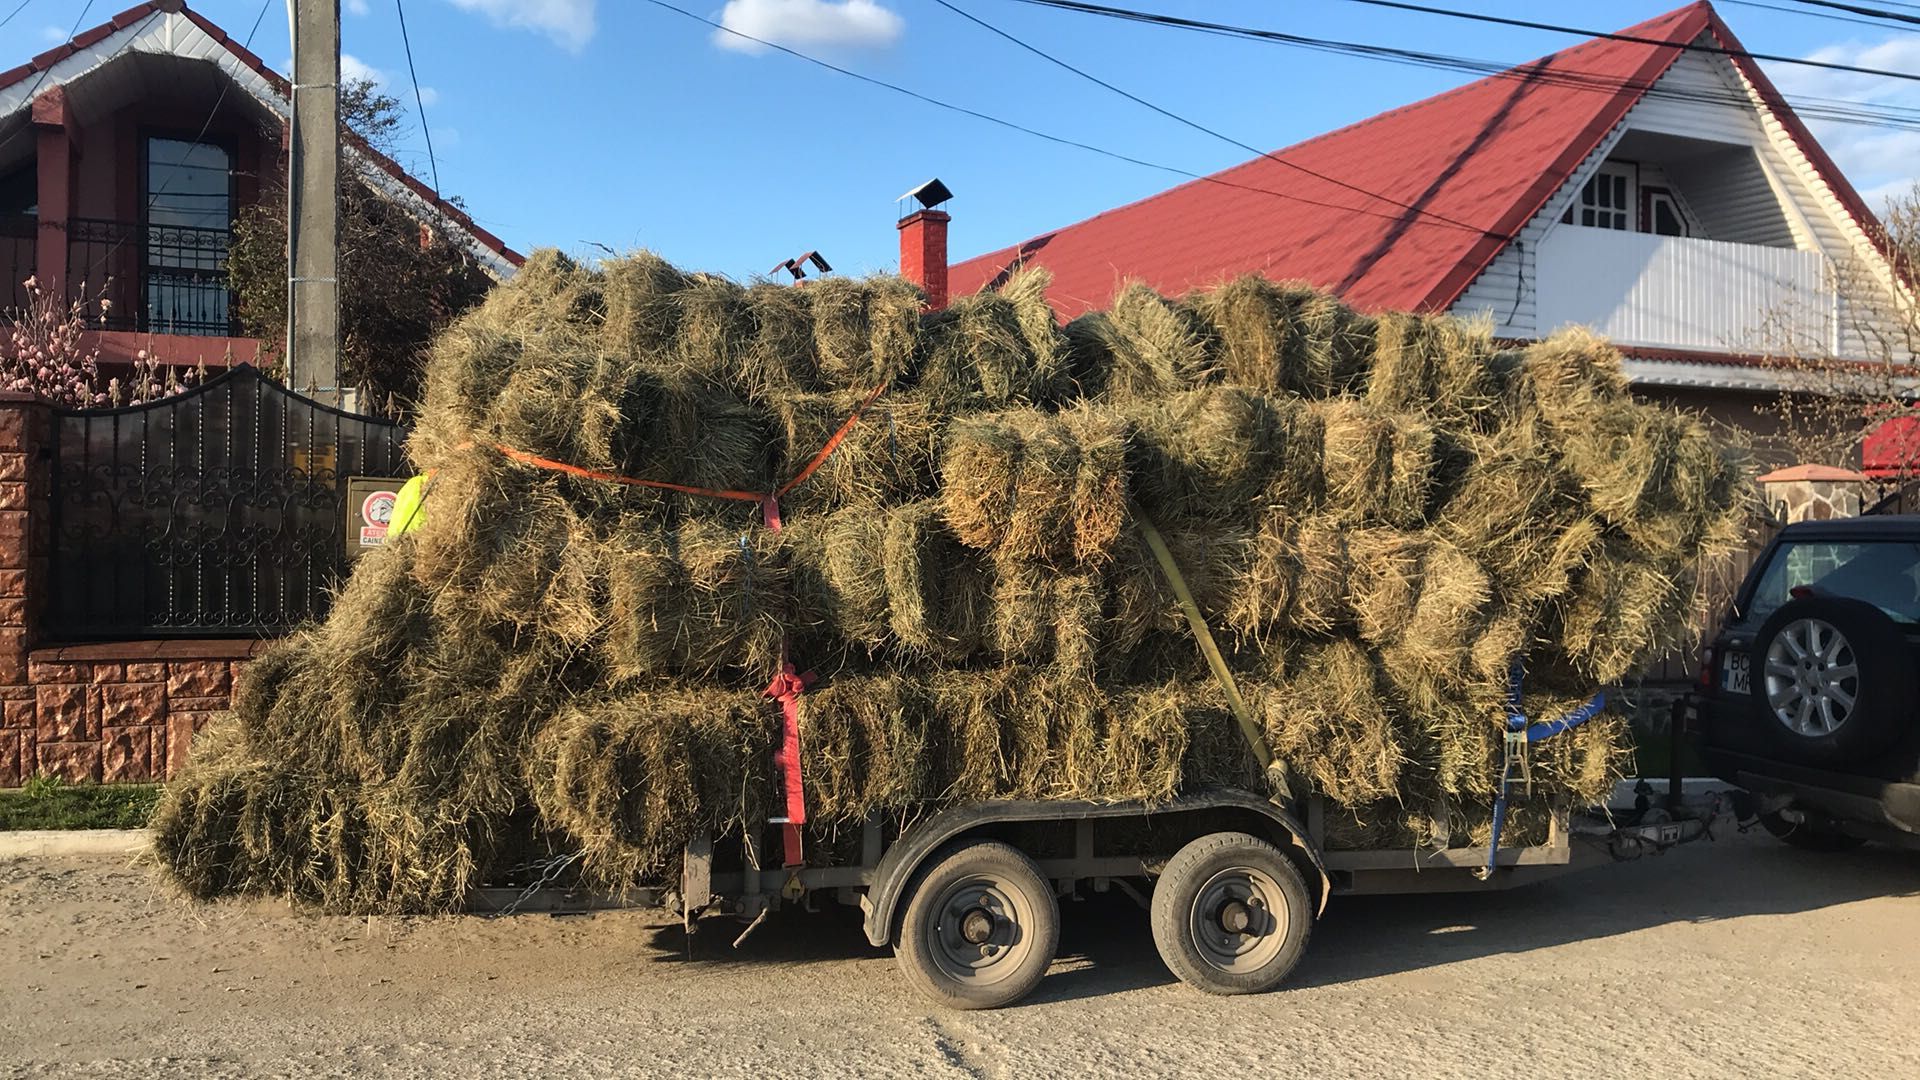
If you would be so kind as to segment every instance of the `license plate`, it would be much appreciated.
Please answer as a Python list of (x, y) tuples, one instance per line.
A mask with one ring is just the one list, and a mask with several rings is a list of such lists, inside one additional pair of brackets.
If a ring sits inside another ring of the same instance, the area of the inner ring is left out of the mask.
[(1729, 694), (1750, 694), (1750, 654), (1746, 651), (1734, 649), (1727, 652), (1724, 658), (1722, 668), (1722, 689)]

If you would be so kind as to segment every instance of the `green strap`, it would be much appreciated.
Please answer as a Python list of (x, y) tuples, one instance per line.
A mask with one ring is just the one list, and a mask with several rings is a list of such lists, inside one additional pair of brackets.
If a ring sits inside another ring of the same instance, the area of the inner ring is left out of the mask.
[(1244, 700), (1178, 565), (1160, 532), (1151, 520), (1136, 511), (1133, 516), (1169, 583), (1194, 635), (1197, 644), (1220, 686), (1252, 752), (1263, 769), (1278, 772), (1277, 785), (1286, 791), (1291, 791), (1291, 777), (1285, 764), (1275, 760), (1256, 722), (1251, 709)]

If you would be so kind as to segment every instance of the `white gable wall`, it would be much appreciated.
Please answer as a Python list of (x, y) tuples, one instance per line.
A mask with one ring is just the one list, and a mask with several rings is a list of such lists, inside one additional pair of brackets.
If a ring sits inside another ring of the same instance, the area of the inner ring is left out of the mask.
[[(1451, 310), (1460, 314), (1489, 314), (1499, 336), (1534, 339), (1557, 328), (1539, 325), (1535, 290), (1538, 280), (1537, 251), (1582, 186), (1630, 129), (1752, 148), (1759, 170), (1732, 167), (1734, 158), (1683, 163), (1673, 179), (1683, 192), (1692, 187), (1690, 206), (1711, 239), (1718, 233), (1750, 243), (1768, 243), (1822, 253), (1831, 264), (1858, 265), (1863, 257), (1884, 268), (1866, 237), (1778, 122), (1760, 106), (1758, 94), (1726, 59), (1691, 52), (1682, 56), (1649, 94), (1634, 106), (1519, 235), (1467, 289)], [(1841, 355), (1862, 356), (1865, 346), (1853, 328), (1866, 313), (1842, 310), (1838, 344)], [(1712, 184), (1714, 205), (1703, 206), (1702, 186)], [(1744, 109), (1725, 100), (1736, 95), (1755, 104)], [(1674, 95), (1705, 95), (1702, 100)], [(1755, 312), (1756, 327), (1765, 312)]]

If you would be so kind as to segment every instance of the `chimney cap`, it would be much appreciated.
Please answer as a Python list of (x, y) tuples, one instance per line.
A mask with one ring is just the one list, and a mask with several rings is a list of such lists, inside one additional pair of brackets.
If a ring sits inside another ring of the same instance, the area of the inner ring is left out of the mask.
[(953, 194), (946, 185), (936, 177), (921, 184), (900, 196), (897, 201), (904, 202), (909, 199), (917, 201), (921, 208), (930, 209), (951, 199)]
[(816, 251), (809, 251), (796, 257), (783, 261), (770, 270), (770, 274), (786, 271), (797, 281), (806, 277), (806, 265), (810, 263), (822, 273), (832, 272), (830, 264)]

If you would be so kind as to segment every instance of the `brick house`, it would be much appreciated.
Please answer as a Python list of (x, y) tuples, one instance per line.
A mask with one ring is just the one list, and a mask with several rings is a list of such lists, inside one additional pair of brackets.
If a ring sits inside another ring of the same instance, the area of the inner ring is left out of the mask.
[(1046, 267), (1055, 276), (1049, 299), (1063, 318), (1104, 306), (1127, 279), (1172, 295), (1245, 273), (1312, 282), (1367, 310), (1402, 309), (1485, 316), (1502, 339), (1531, 341), (1567, 324), (1590, 324), (1622, 346), (1637, 391), (1752, 428), (1755, 405), (1779, 394), (1782, 378), (1763, 361), (1790, 335), (1798, 356), (1885, 361), (1876, 344), (1902, 336), (1877, 333), (1914, 299), (1892, 264), (1874, 215), (1708, 2), (1700, 2), (1585, 43), (1006, 247), (946, 266), (946, 214), (931, 210), (902, 222), (903, 268), (936, 261), (955, 295), (976, 291), (1024, 264)]
[[(22, 304), (21, 283), (31, 275), (56, 295), (106, 291), (114, 306), (106, 323), (88, 331), (105, 365), (129, 362), (140, 349), (163, 361), (221, 366), (255, 361), (262, 343), (238, 334), (226, 274), (227, 243), (234, 215), (282, 182), (289, 83), (215, 25), (177, 0), (154, 0), (131, 8), (0, 76), (0, 308)], [(235, 675), (271, 631), (235, 634), (236, 617), (180, 620), (149, 634), (112, 635), (110, 620), (92, 624), (95, 633), (74, 636), (52, 617), (61, 588), (71, 595), (91, 564), (61, 569), (81, 496), (68, 496), (68, 530), (59, 530), (62, 430), (72, 448), (76, 421), (27, 396), (0, 395), (0, 786), (13, 786), (38, 773), (78, 780), (128, 781), (160, 778), (184, 759), (192, 733), (227, 706)], [(387, 157), (351, 140), (342, 147), (344, 173), (407, 210), (425, 229), (457, 243), (495, 279), (510, 275), (522, 258)], [(370, 467), (333, 456), (337, 448), (307, 446), (283, 473), (302, 473), (300, 498), (331, 497), (347, 473)], [(151, 537), (125, 545), (132, 558), (166, 561), (169, 549)], [(236, 368), (223, 383), (262, 396), (258, 377)], [(235, 424), (237, 414), (224, 405), (195, 429)], [(225, 529), (203, 512), (182, 529)], [(124, 497), (124, 487), (95, 493), (101, 499)], [(164, 584), (196, 583), (175, 573)]]
[[(163, 360), (213, 365), (256, 360), (261, 343), (238, 334), (224, 264), (234, 215), (283, 185), (290, 88), (286, 80), (214, 24), (178, 0), (149, 0), (0, 75), (0, 308), (23, 303), (22, 282), (31, 275), (51, 291), (105, 293), (114, 305), (105, 326), (92, 333), (104, 363), (125, 362), (142, 349)], [(352, 141), (343, 147), (343, 173), (408, 210), (427, 229), (457, 242), (483, 270), (498, 279), (510, 275), (522, 257), (386, 156)]]

